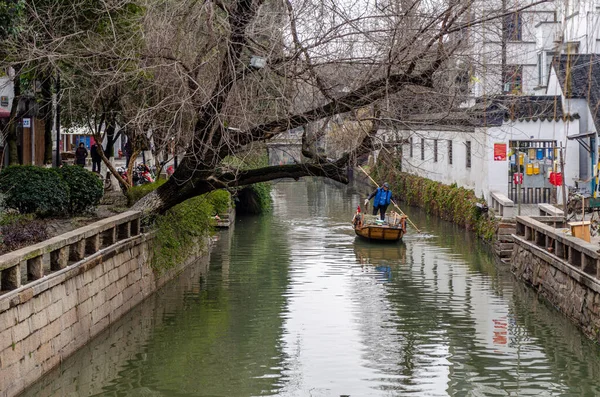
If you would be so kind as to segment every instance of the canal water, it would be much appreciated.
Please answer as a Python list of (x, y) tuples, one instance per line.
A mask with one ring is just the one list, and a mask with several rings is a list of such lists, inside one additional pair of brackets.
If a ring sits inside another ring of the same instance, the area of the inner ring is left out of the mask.
[(195, 265), (135, 309), (26, 392), (26, 396), (397, 396), (600, 396), (600, 349), (585, 338), (571, 323), (519, 282), (502, 266), (496, 265), (489, 251), (468, 232), (411, 208), (407, 211), (425, 233), (409, 233), (402, 243), (388, 245), (370, 244), (356, 239), (349, 224), (353, 213), (365, 196), (350, 186), (342, 186), (329, 181), (310, 179), (297, 182), (278, 182), (273, 185), (274, 208), (269, 215), (239, 218), (233, 230), (218, 233), (208, 269)]

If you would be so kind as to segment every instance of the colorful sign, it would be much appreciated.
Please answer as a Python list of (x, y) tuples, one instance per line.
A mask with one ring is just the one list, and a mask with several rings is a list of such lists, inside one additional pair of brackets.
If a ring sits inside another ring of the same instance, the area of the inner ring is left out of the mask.
[(507, 144), (505, 143), (495, 143), (494, 146), (494, 161), (506, 161), (507, 159)]

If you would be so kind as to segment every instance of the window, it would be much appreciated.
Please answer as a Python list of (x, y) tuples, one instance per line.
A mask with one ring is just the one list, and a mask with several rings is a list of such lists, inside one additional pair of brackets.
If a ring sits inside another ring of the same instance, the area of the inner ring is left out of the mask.
[(433, 160), (434, 162), (438, 162), (438, 139), (435, 139), (433, 143), (434, 144), (433, 149), (434, 153), (433, 156)]
[(410, 137), (409, 142), (409, 157), (413, 158), (413, 137)]
[(421, 160), (425, 160), (425, 140), (423, 137), (421, 140)]
[(453, 142), (452, 140), (448, 140), (448, 164), (451, 165), (453, 164)]
[(518, 94), (522, 93), (522, 65), (508, 65), (503, 72), (503, 92), (509, 94)]
[(503, 20), (503, 37), (504, 41), (522, 41), (522, 24), (521, 13), (517, 12), (505, 16)]
[(465, 142), (466, 148), (466, 166), (467, 168), (471, 168), (471, 141), (467, 141)]
[(578, 54), (579, 52), (579, 42), (569, 42), (564, 45), (565, 49), (565, 51), (564, 52), (568, 54)]

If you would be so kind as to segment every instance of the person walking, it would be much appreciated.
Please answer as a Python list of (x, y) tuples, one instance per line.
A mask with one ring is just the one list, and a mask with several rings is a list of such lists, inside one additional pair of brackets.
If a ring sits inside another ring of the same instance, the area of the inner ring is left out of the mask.
[(92, 162), (92, 172), (95, 172), (100, 173), (101, 171), (101, 157), (98, 143), (95, 142), (90, 149)]
[(76, 164), (82, 167), (85, 167), (86, 159), (88, 155), (88, 152), (83, 142), (80, 142), (78, 147), (75, 152)]
[(388, 206), (393, 199), (391, 190), (389, 189), (389, 185), (386, 181), (382, 186), (377, 188), (373, 193), (371, 193), (364, 203), (365, 207), (368, 206), (369, 201), (374, 197), (373, 206), (373, 215), (377, 215), (378, 212), (380, 212), (380, 219), (385, 221), (385, 214)]

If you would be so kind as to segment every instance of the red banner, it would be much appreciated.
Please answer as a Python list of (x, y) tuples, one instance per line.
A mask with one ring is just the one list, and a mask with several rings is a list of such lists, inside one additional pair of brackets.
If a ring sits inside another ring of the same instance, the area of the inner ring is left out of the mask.
[(494, 161), (506, 161), (507, 159), (507, 144), (505, 143), (495, 143), (494, 146)]

